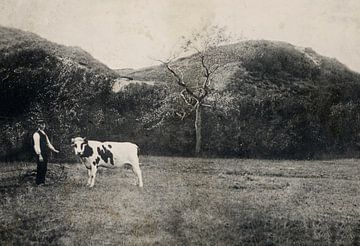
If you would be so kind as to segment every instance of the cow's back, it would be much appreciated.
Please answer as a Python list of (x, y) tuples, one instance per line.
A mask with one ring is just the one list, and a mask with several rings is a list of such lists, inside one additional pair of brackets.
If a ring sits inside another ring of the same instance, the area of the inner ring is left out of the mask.
[(129, 163), (138, 162), (138, 146), (135, 144), (128, 142), (104, 142), (103, 144), (112, 152), (114, 159), (115, 165), (121, 165), (125, 163)]

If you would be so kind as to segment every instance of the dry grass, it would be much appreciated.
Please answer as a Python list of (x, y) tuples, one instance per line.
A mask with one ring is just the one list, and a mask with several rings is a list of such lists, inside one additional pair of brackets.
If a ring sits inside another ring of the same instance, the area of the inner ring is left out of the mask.
[(26, 163), (2, 164), (0, 179), (0, 237), (1, 245), (178, 245), (360, 245), (360, 200), (359, 196), (360, 182), (360, 168), (357, 160), (315, 161), (278, 161), (218, 159), (174, 158), (145, 156), (141, 158), (144, 181), (144, 188), (140, 189), (134, 185), (135, 177), (129, 169), (100, 170), (94, 189), (85, 187), (87, 172), (84, 167), (76, 164), (65, 164), (63, 176), (58, 174), (63, 165), (49, 164), (49, 186), (41, 187), (33, 186), (34, 178), (30, 172), (36, 165)]

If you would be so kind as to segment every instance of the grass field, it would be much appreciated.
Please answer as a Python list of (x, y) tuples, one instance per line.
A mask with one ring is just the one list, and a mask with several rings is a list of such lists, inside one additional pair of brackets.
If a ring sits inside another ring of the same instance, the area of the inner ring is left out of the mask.
[(143, 156), (141, 158), (144, 181), (144, 188), (140, 189), (135, 185), (135, 177), (130, 169), (101, 169), (98, 173), (95, 185), (92, 189), (86, 187), (87, 170), (79, 164), (49, 164), (48, 185), (43, 187), (35, 187), (31, 171), (36, 167), (34, 163), (0, 163), (0, 237), (1, 245), (176, 245), (360, 245), (360, 161), (353, 159), (326, 161), (285, 161), (222, 159), (178, 158)]

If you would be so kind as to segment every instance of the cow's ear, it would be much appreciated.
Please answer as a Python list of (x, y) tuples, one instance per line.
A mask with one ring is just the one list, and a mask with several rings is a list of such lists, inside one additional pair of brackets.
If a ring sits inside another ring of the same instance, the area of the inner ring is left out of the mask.
[(86, 137), (83, 138), (83, 139), (86, 144), (88, 141)]

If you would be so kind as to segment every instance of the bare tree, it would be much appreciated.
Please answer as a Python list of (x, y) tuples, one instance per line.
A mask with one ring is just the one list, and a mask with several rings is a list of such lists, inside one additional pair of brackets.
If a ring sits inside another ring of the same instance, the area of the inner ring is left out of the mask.
[[(191, 114), (195, 111), (195, 120), (194, 124), (196, 136), (195, 154), (198, 155), (201, 153), (202, 139), (202, 115), (204, 107), (212, 107), (206, 103), (206, 99), (212, 93), (214, 76), (224, 64), (221, 64), (220, 59), (214, 59), (211, 55), (211, 51), (221, 44), (224, 44), (230, 41), (230, 37), (226, 33), (224, 28), (220, 28), (216, 26), (208, 26), (202, 30), (195, 32), (188, 38), (183, 37), (183, 44), (180, 49), (181, 50), (180, 54), (187, 54), (195, 53), (194, 56), (200, 65), (201, 70), (201, 76), (193, 81), (189, 81), (184, 78), (185, 69), (173, 65), (176, 59), (180, 57), (180, 55), (176, 55), (166, 61), (160, 61), (172, 75), (174, 77), (175, 81), (181, 88), (180, 95), (189, 110), (183, 109), (182, 112), (177, 112), (178, 116), (183, 119)], [(186, 76), (191, 78), (193, 76)]]

